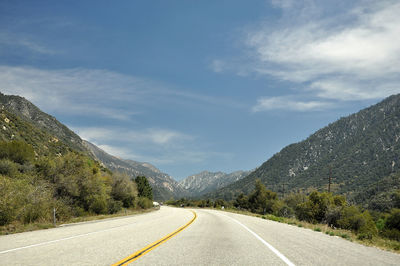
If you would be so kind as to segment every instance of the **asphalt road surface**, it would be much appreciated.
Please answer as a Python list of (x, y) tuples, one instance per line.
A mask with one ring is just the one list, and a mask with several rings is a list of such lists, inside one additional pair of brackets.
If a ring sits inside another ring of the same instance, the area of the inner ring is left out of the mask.
[[(0, 237), (0, 265), (111, 265), (122, 261), (131, 255), (154, 243), (152, 247), (129, 264), (150, 265), (400, 265), (400, 255), (361, 245), (336, 237), (298, 227), (247, 216), (212, 210), (195, 209), (196, 216), (191, 210), (179, 208), (161, 207), (160, 210), (145, 214), (70, 225), (52, 229), (9, 235)], [(165, 237), (175, 232), (171, 237)]]

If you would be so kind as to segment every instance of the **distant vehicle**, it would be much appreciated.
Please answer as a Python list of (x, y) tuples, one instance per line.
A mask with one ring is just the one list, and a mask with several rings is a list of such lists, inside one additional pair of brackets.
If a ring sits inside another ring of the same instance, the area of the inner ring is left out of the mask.
[(153, 202), (153, 207), (157, 208), (158, 207), (159, 209), (160, 205), (158, 202)]

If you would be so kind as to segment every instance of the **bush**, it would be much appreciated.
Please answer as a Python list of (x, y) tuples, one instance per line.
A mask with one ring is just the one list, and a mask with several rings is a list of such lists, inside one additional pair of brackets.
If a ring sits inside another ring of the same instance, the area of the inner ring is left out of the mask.
[(362, 220), (361, 213), (357, 207), (355, 206), (349, 206), (344, 208), (341, 214), (341, 217), (337, 222), (340, 228), (347, 229), (357, 231), (359, 230), (363, 222)]
[(106, 198), (101, 195), (94, 195), (89, 198), (89, 200), (90, 204), (88, 210), (97, 214), (105, 214), (109, 211), (108, 210), (107, 198)]
[(18, 165), (12, 161), (8, 159), (1, 159), (0, 162), (0, 174), (3, 175), (11, 177), (15, 177), (17, 175), (18, 171)]
[(296, 215), (300, 220), (304, 220), (313, 223), (318, 223), (325, 222), (333, 224), (338, 220), (339, 216), (338, 212), (343, 206), (345, 201), (344, 197), (340, 196), (334, 196), (330, 193), (320, 193), (314, 190), (308, 197), (306, 201), (297, 205), (295, 209)]
[(149, 199), (146, 197), (139, 197), (138, 200), (138, 206), (143, 209), (147, 209), (152, 207), (153, 206), (153, 202)]
[(342, 216), (338, 223), (341, 228), (355, 231), (356, 233), (360, 235), (361, 239), (372, 239), (373, 236), (377, 235), (377, 229), (372, 217), (368, 211), (361, 213), (357, 207), (353, 206), (349, 206), (344, 209), (341, 215)]
[(53, 211), (52, 205), (54, 205), (52, 197), (51, 192), (46, 186), (46, 184), (38, 184), (34, 186), (29, 186), (28, 192), (25, 196), (25, 202), (24, 206), (21, 211), (21, 219), (25, 224), (34, 222), (39, 221), (47, 221), (51, 220), (52, 215)]
[(108, 202), (108, 212), (109, 214), (113, 214), (118, 212), (122, 209), (123, 203), (121, 201), (117, 201), (113, 199), (109, 199)]
[(383, 236), (390, 239), (400, 241), (400, 230), (394, 229), (384, 229), (382, 233), (380, 234)]
[(21, 141), (13, 141), (9, 142), (1, 142), (0, 145), (0, 159), (9, 159), (17, 163), (22, 164), (33, 161), (35, 157), (34, 150), (31, 145)]
[(393, 209), (388, 217), (386, 221), (386, 227), (389, 229), (395, 229), (400, 230), (400, 209)]
[(135, 205), (135, 199), (137, 195), (136, 183), (130, 180), (128, 176), (120, 174), (116, 174), (118, 175), (115, 175), (113, 180), (111, 194), (114, 199), (123, 203), (123, 207), (127, 208), (136, 206)]

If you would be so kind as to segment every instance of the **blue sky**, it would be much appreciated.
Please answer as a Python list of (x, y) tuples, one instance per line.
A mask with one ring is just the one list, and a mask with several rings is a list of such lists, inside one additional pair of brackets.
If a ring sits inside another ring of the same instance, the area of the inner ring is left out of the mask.
[(221, 0), (199, 1), (4, 1), (0, 1), (0, 92), (23, 96), (70, 127), (81, 136), (116, 156), (151, 163), (178, 180), (204, 170), (229, 172), (256, 168), (285, 146), (304, 139), (320, 128), (342, 117), (364, 108), (400, 91), (400, 1), (296, 1), (292, 0), (252, 1)]

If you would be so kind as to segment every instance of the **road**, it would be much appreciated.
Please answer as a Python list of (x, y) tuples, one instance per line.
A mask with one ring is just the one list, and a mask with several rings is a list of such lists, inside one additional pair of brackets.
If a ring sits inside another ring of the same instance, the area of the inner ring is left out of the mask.
[[(400, 255), (361, 245), (339, 238), (306, 229), (253, 217), (213, 210), (199, 209), (192, 210), (197, 214), (195, 220), (193, 212), (187, 209), (167, 207), (163, 206), (160, 210), (145, 214), (70, 225), (56, 228), (10, 235), (0, 237), (0, 265), (112, 265), (151, 244), (160, 240), (165, 240), (130, 264), (149, 265), (400, 265)], [(180, 228), (182, 230), (166, 240), (165, 237)], [(181, 227), (187, 225), (186, 229)]]

